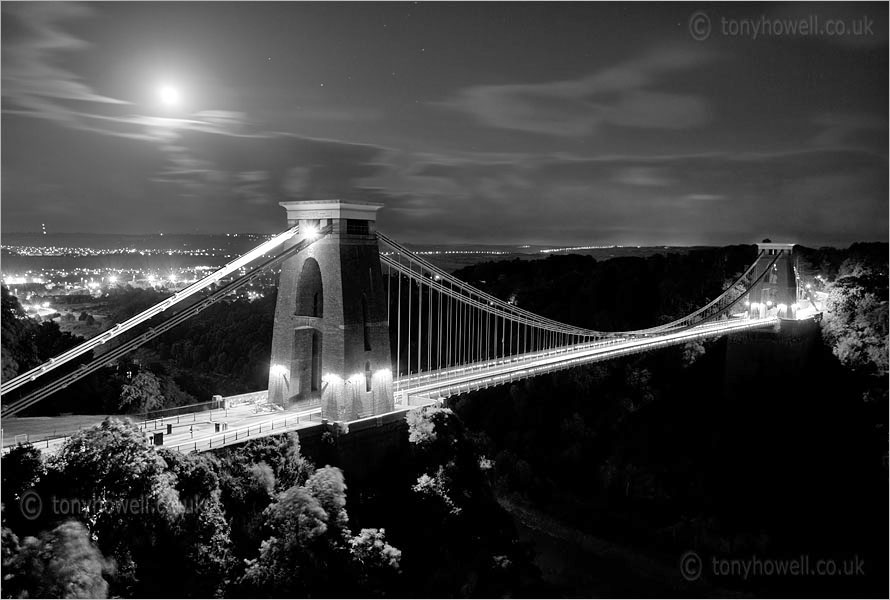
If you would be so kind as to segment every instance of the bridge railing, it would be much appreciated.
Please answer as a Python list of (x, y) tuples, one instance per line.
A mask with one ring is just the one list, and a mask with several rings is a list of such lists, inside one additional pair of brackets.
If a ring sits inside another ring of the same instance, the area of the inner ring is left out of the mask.
[(225, 407), (222, 397), (215, 397), (208, 401), (167, 408), (154, 410), (142, 413), (138, 413), (130, 416), (137, 419), (142, 422), (162, 419), (179, 415), (216, 409)]
[(237, 443), (242, 443), (246, 441), (260, 437), (293, 431), (306, 426), (311, 422), (321, 420), (321, 406), (305, 411), (283, 416), (258, 423), (248, 425), (189, 441), (164, 446), (181, 452), (196, 452), (220, 448)]
[(222, 399), (227, 407), (231, 408), (246, 404), (253, 404), (266, 402), (268, 398), (268, 390), (261, 390), (259, 391), (236, 395), (223, 397)]
[[(219, 396), (210, 401), (133, 415), (105, 415), (109, 417), (117, 417), (131, 420), (160, 412), (169, 412), (173, 414), (151, 418), (145, 418), (134, 421), (134, 425), (142, 432), (162, 430), (168, 425), (180, 425), (214, 421), (214, 416), (228, 415), (228, 410), (251, 404), (260, 405), (268, 399), (268, 390), (259, 391), (224, 397)], [(38, 436), (30, 434), (23, 434), (3, 438), (4, 453), (19, 444), (27, 444), (39, 449), (48, 449), (62, 444), (76, 433), (93, 426), (90, 424)]]
[(429, 381), (475, 371), (482, 371), (504, 365), (519, 363), (551, 356), (558, 356), (594, 347), (607, 347), (626, 342), (628, 338), (615, 337), (579, 343), (574, 345), (556, 347), (546, 350), (522, 353), (475, 363), (407, 375), (394, 379), (394, 391), (399, 391), (413, 385)]

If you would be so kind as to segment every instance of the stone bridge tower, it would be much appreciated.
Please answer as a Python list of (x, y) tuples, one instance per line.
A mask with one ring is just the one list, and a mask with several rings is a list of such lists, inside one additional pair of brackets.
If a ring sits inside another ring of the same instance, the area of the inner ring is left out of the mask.
[(280, 202), (287, 212), (288, 227), (300, 224), (300, 233), (287, 243), (291, 246), (313, 233), (331, 225), (331, 233), (283, 262), (279, 283), (273, 334), (268, 400), (286, 408), (309, 408), (321, 405), (323, 417), (332, 420), (350, 420), (393, 410), (392, 375), (386, 292), (382, 276), (376, 233), (376, 213), (383, 205), (358, 201), (320, 200)]

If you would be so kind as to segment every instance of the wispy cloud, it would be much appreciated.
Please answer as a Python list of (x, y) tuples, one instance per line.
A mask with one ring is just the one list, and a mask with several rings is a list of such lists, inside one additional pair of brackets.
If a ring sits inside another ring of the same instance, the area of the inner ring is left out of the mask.
[(820, 147), (854, 147), (871, 149), (877, 152), (886, 153), (888, 141), (888, 118), (884, 115), (854, 114), (841, 113), (837, 114), (824, 114), (817, 117), (813, 120), (818, 132), (813, 140), (814, 145)]
[(560, 136), (587, 136), (604, 124), (627, 127), (666, 129), (682, 129), (701, 125), (709, 120), (708, 106), (700, 96), (661, 90), (672, 74), (697, 67), (710, 60), (708, 55), (685, 48), (668, 48), (597, 72), (579, 79), (539, 83), (472, 86), (463, 90), (439, 105), (468, 113), (483, 123), (493, 127)]
[(3, 108), (37, 117), (50, 119), (73, 125), (83, 122), (83, 108), (91, 104), (122, 105), (127, 102), (97, 93), (74, 73), (59, 65), (65, 53), (86, 49), (88, 43), (66, 32), (62, 26), (66, 21), (90, 16), (93, 10), (86, 5), (71, 3), (40, 2), (3, 3), (3, 18), (12, 22), (4, 24), (4, 41), (2, 57), (2, 82)]
[[(264, 131), (251, 123), (245, 113), (226, 110), (206, 110), (178, 118), (133, 114), (130, 103), (98, 93), (75, 73), (61, 66), (67, 57), (90, 46), (87, 42), (65, 31), (72, 21), (96, 16), (92, 8), (81, 4), (61, 3), (4, 3), (4, 49), (2, 57), (3, 114), (47, 119), (68, 128), (118, 138), (145, 142), (157, 149), (164, 163), (150, 179), (153, 183), (176, 187), (178, 196), (200, 204), (211, 199), (239, 214), (239, 205), (252, 207), (271, 206), (283, 198), (308, 198), (333, 195), (353, 196), (358, 193), (381, 194), (380, 190), (362, 190), (361, 180), (386, 168), (374, 163), (386, 150), (373, 146)], [(348, 116), (331, 108), (322, 114), (325, 119), (343, 119)], [(369, 111), (362, 117), (376, 116)]]
[(387, 183), (395, 198), (405, 193), (414, 199), (409, 206), (398, 200), (386, 221), (417, 242), (430, 238), (422, 223), (432, 220), (451, 233), (451, 241), (488, 240), (492, 242), (546, 242), (551, 241), (673, 244), (747, 242), (769, 236), (805, 243), (848, 243), (856, 239), (886, 239), (888, 222), (885, 203), (888, 192), (885, 158), (863, 151), (826, 149), (776, 153), (717, 153), (694, 155), (582, 157), (566, 155), (517, 154), (510, 159), (475, 156), (461, 160), (447, 157), (423, 159), (398, 180)]
[(337, 197), (352, 198), (372, 193), (364, 182), (386, 170), (384, 158), (389, 151), (383, 147), (307, 137), (277, 132), (258, 132), (233, 136), (228, 131), (189, 127), (176, 130), (176, 141), (165, 148), (168, 165), (154, 180), (181, 185), (187, 194), (217, 201), (233, 210), (240, 210), (233, 204), (243, 201), (252, 206), (276, 207), (278, 201), (286, 199), (313, 199), (321, 197)]

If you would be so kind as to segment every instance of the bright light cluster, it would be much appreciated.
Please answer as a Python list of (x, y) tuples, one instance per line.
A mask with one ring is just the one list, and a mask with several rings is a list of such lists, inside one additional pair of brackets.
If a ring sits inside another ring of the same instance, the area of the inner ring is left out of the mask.
[[(339, 375), (332, 373), (327, 373), (322, 377), (322, 381), (329, 384), (344, 384), (349, 383), (356, 384), (364, 382), (365, 377), (365, 373), (354, 373), (345, 380)], [(378, 370), (373, 373), (372, 378), (386, 376), (391, 378), (392, 374), (391, 369), (384, 368)]]

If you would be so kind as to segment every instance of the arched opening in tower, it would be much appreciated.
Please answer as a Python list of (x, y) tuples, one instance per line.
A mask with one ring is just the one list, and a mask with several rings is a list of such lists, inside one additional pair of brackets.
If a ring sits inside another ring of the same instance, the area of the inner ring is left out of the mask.
[(363, 293), (361, 298), (362, 320), (363, 327), (364, 349), (366, 351), (371, 351), (371, 341), (369, 325), (369, 313), (367, 296)]
[(298, 384), (294, 391), (295, 398), (300, 400), (309, 398), (321, 389), (322, 367), (322, 333), (316, 329), (309, 327), (299, 327), (294, 332), (293, 362), (291, 371)]
[(313, 258), (306, 258), (299, 279), (297, 289), (297, 298), (295, 316), (323, 317), (324, 299), (321, 272), (317, 261)]

